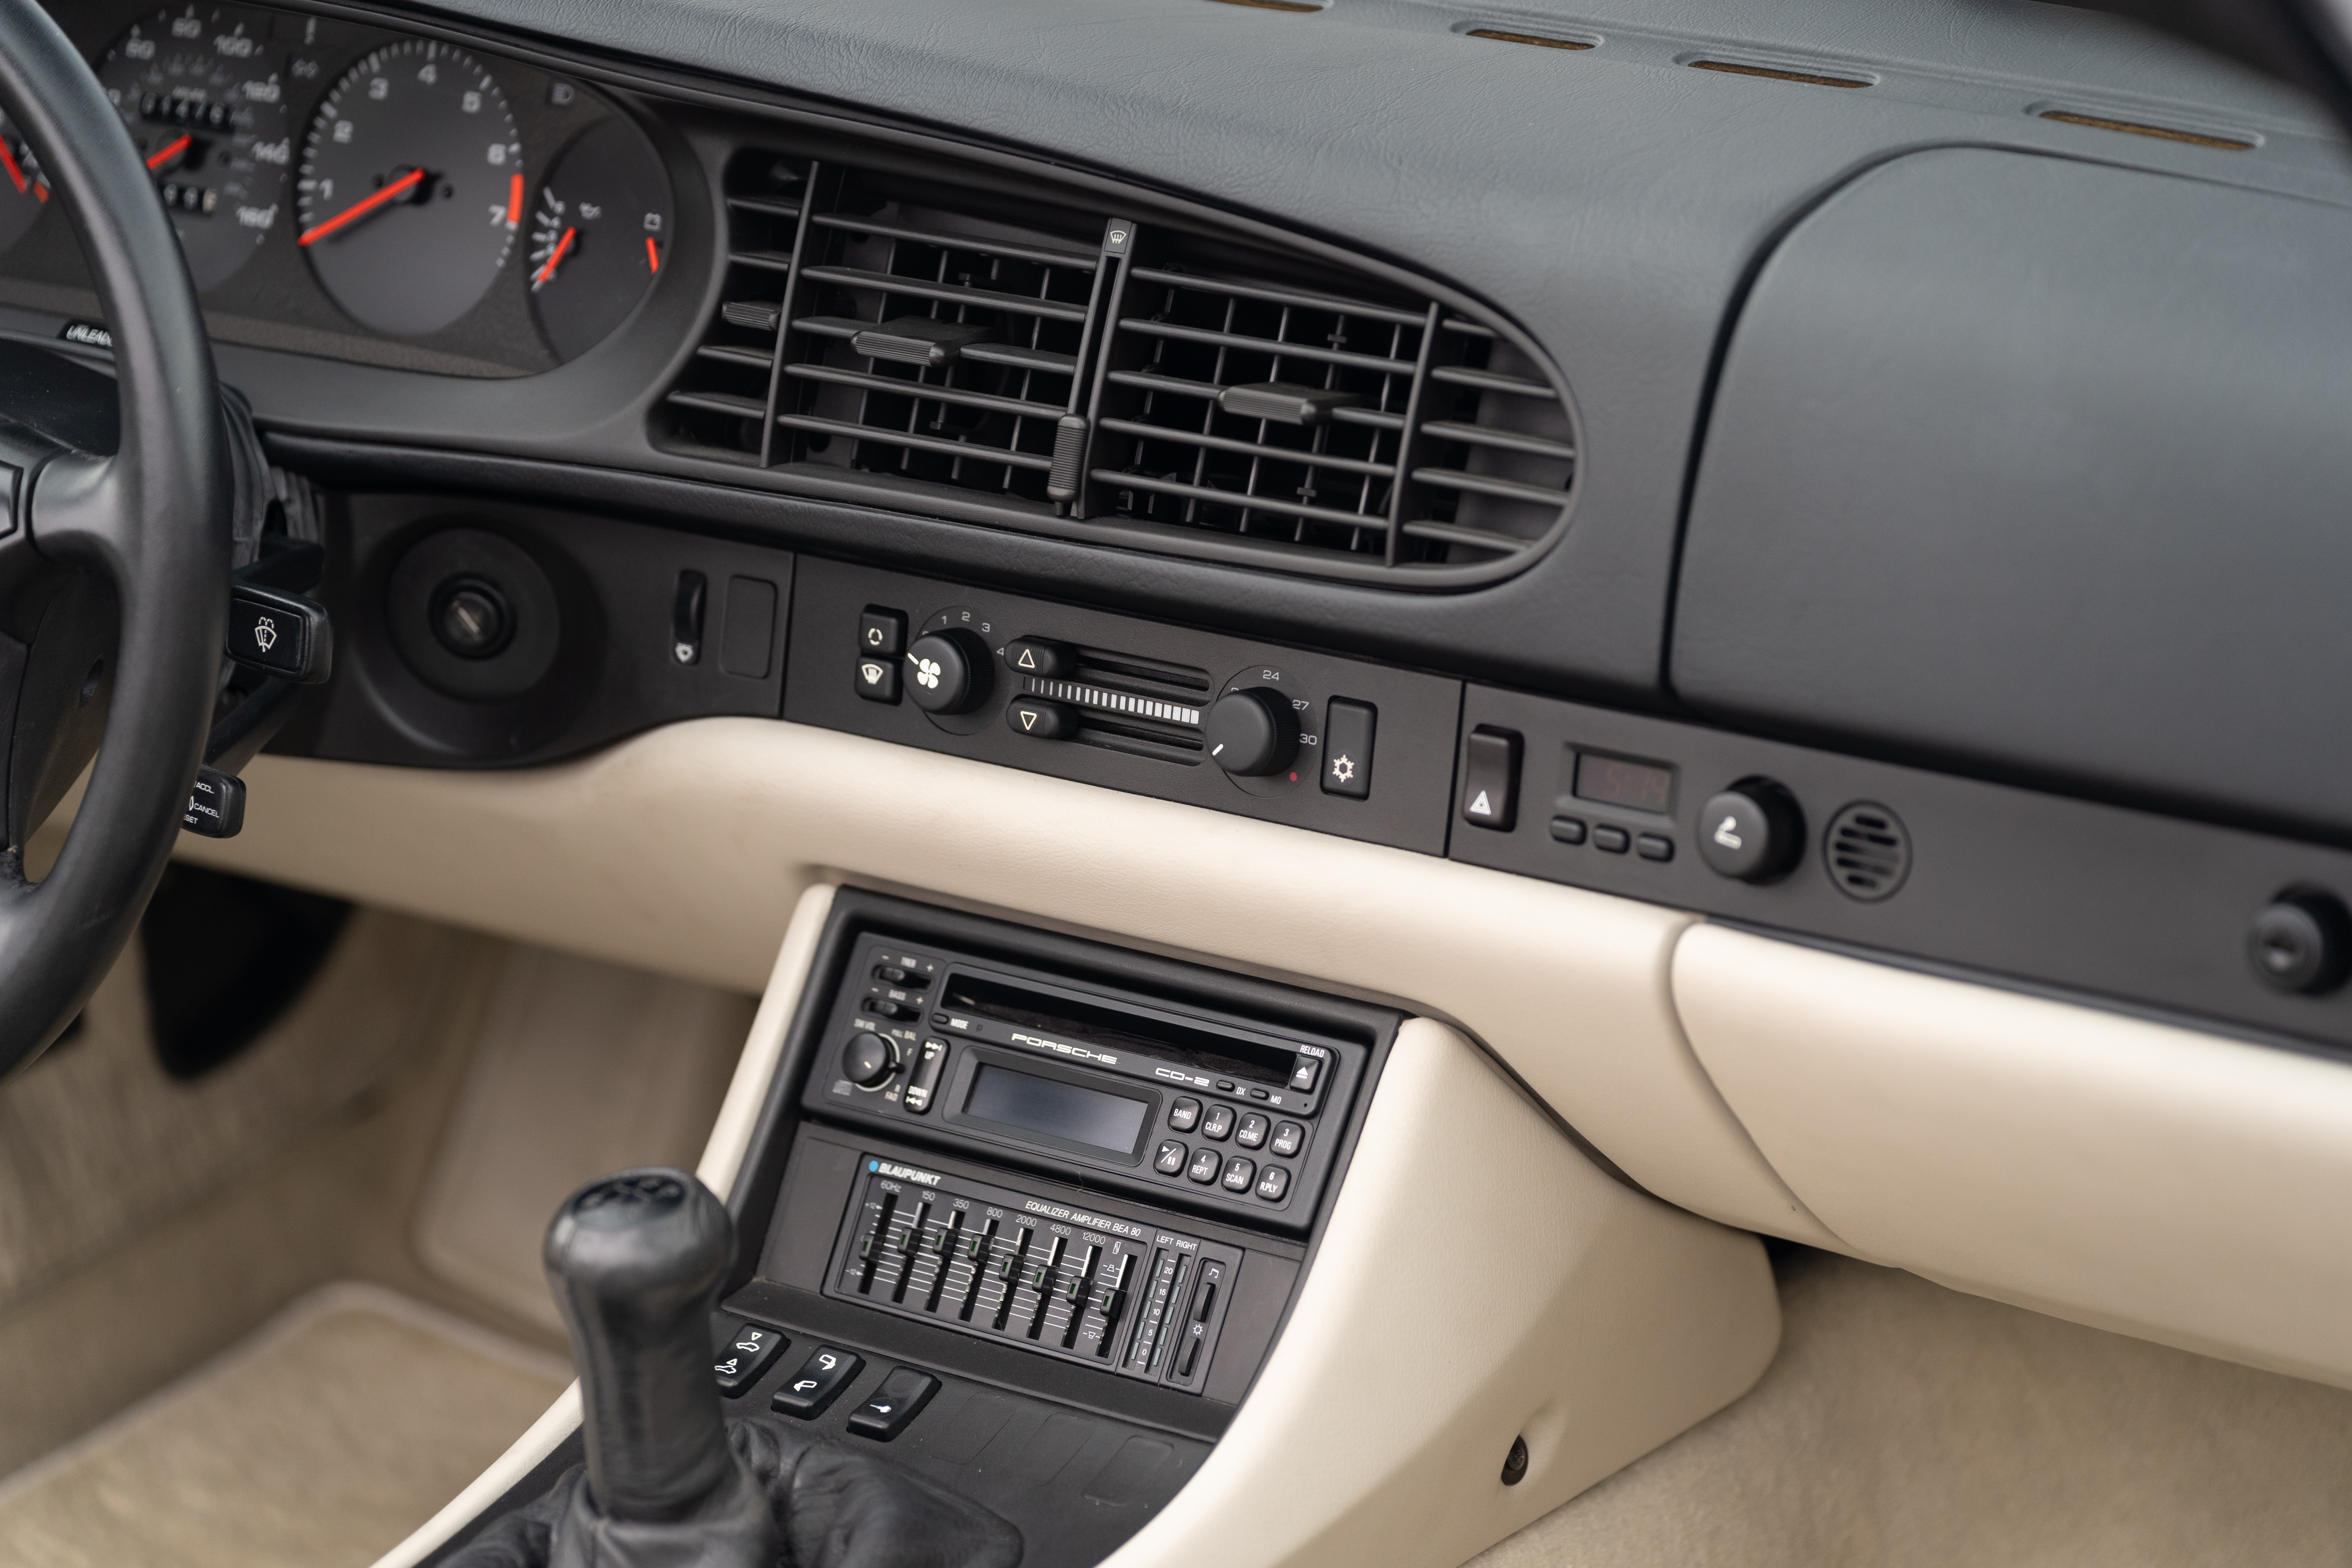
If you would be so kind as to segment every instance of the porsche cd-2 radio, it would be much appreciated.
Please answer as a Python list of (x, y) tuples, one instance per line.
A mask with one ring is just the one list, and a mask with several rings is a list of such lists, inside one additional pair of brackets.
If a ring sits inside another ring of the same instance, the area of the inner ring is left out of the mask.
[(894, 1135), (978, 1150), (1038, 1168), (1282, 1229), (1305, 1230), (1330, 1170), (1345, 1114), (1368, 1062), (1369, 1043), (1190, 1009), (954, 952), (869, 936), (856, 946), (803, 1095), (807, 1111), (886, 1126)]

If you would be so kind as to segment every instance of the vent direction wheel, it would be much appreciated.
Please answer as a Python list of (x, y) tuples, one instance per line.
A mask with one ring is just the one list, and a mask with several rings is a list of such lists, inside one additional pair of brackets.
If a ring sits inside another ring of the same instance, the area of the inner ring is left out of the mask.
[(1858, 802), (1844, 806), (1832, 818), (1825, 835), (1823, 851), (1827, 869), (1833, 883), (1849, 897), (1874, 903), (1892, 896), (1904, 883), (1911, 868), (1912, 849), (1906, 828), (1892, 811), (1876, 803)]

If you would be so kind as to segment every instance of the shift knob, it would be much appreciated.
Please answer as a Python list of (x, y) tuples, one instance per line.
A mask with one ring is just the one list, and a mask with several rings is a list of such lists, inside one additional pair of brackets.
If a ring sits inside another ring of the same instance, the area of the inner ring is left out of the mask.
[(543, 1262), (570, 1335), (582, 1386), (588, 1482), (597, 1510), (607, 1519), (651, 1523), (683, 1520), (730, 1482), (737, 1473), (709, 1365), (711, 1313), (732, 1252), (732, 1224), (723, 1204), (691, 1174), (675, 1169), (646, 1168), (614, 1173), (583, 1187), (560, 1207), (546, 1237)]

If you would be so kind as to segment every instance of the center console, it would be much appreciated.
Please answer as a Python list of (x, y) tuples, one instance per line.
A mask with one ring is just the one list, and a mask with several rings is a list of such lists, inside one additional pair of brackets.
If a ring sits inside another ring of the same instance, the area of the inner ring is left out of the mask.
[(733, 1205), (742, 1248), (716, 1326), (720, 1384), (733, 1410), (782, 1413), (848, 1445), (863, 1444), (999, 1513), (1024, 1531), (1025, 1564), (1082, 1568), (1105, 1557), (1177, 1492), (1223, 1432), (1279, 1333), (1328, 1215), (1400, 1016), (1388, 1010), (856, 890), (838, 893)]

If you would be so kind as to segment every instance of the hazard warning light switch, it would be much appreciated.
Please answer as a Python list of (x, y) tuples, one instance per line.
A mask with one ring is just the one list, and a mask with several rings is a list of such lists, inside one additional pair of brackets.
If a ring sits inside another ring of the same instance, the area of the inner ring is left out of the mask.
[(1473, 730), (1466, 740), (1460, 796), (1462, 818), (1471, 826), (1507, 832), (1514, 828), (1522, 739), (1517, 731), (1482, 726)]

